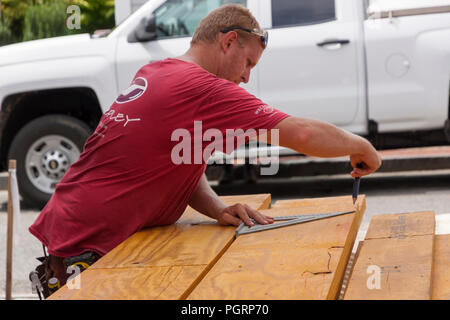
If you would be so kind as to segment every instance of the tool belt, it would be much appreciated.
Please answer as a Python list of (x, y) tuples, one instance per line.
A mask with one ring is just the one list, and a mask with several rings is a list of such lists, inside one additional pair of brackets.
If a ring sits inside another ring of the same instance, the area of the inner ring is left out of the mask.
[(64, 258), (46, 254), (45, 248), (43, 245), (44, 255), (45, 256), (37, 258), (41, 263), (29, 275), (32, 286), (33, 293), (37, 293), (40, 299), (44, 298), (45, 299), (58, 290), (62, 286), (66, 284), (67, 279), (77, 271), (82, 272), (98, 260), (101, 256), (94, 252), (86, 252), (80, 255)]

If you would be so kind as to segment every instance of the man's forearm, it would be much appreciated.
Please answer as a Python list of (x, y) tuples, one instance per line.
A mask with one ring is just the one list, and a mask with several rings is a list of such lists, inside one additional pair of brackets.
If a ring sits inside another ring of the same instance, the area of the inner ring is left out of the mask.
[(302, 147), (306, 154), (309, 154), (313, 156), (324, 157), (336, 157), (361, 153), (365, 153), (369, 151), (368, 149), (372, 148), (371, 144), (365, 139), (359, 136), (339, 128), (331, 124), (325, 122), (314, 120), (309, 120), (307, 126), (309, 126), (308, 136), (304, 140)]
[(349, 155), (353, 169), (351, 174), (354, 178), (370, 174), (376, 171), (381, 165), (381, 157), (368, 140), (328, 123), (316, 120), (293, 117), (289, 117), (281, 121), (275, 127), (278, 131), (279, 135), (279, 139), (278, 143), (282, 146), (287, 147), (310, 156), (325, 157), (337, 157)]
[(239, 226), (243, 222), (250, 226), (254, 225), (254, 221), (260, 224), (264, 224), (273, 223), (273, 218), (262, 214), (252, 208), (246, 204), (237, 203), (233, 205), (229, 206), (223, 203), (209, 185), (204, 174), (199, 183), (190, 200), (189, 205), (199, 212), (217, 220), (219, 224)]
[(365, 152), (372, 147), (368, 141), (363, 138), (341, 129), (331, 124), (316, 120), (291, 117), (282, 121), (276, 128), (280, 129), (280, 135), (279, 144), (311, 156), (324, 157), (336, 157)]
[(190, 199), (189, 204), (192, 208), (214, 219), (218, 219), (219, 214), (227, 207), (219, 198), (212, 188), (210, 187), (205, 175), (203, 175), (199, 182), (197, 187)]

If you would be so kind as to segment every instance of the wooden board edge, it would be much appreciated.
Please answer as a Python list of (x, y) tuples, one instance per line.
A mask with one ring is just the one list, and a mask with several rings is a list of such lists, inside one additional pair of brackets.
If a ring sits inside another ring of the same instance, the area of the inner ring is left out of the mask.
[(271, 204), (272, 198), (271, 200), (271, 195), (270, 193), (268, 193), (264, 195), (267, 195), (266, 199), (263, 202), (256, 210), (262, 210), (271, 208)]
[[(433, 264), (433, 270), (432, 279), (436, 281), (435, 276), (436, 269), (439, 269), (439, 272), (442, 273), (443, 266), (442, 262), (442, 258), (438, 260), (440, 264), (435, 263), (435, 259), (437, 259), (446, 253), (443, 243), (444, 241), (449, 242), (450, 240), (450, 234), (436, 234), (434, 238)], [(436, 290), (435, 284), (432, 280), (431, 291), (431, 300), (448, 300), (449, 294), (448, 295), (449, 290), (447, 290), (443, 296), (441, 292)], [(439, 248), (436, 247), (439, 241)], [(446, 263), (445, 266), (449, 266)], [(443, 259), (446, 260), (448, 259)]]
[(434, 234), (432, 239), (432, 257), (430, 275), (430, 281), (429, 296), (429, 300), (433, 300), (433, 296), (434, 274), (435, 270), (436, 250), (435, 251), (436, 243), (436, 234)]
[(353, 261), (352, 265), (349, 271), (346, 287), (345, 286), (344, 291), (342, 295), (342, 300), (346, 300), (345, 299), (351, 278), (352, 279), (354, 268), (359, 257), (360, 252), (364, 244), (364, 241), (359, 241), (355, 255)]
[(333, 277), (327, 297), (327, 300), (337, 300), (339, 296), (344, 278), (346, 269), (348, 264), (349, 260), (359, 229), (366, 207), (366, 199), (364, 195), (358, 202), (352, 223), (345, 242), (344, 247)]
[(201, 273), (191, 284), (180, 296), (177, 300), (186, 300), (189, 296), (196, 288), (198, 285), (225, 253), (234, 241), (235, 239), (234, 233), (233, 235), (222, 249), (214, 258), (214, 259), (209, 262)]

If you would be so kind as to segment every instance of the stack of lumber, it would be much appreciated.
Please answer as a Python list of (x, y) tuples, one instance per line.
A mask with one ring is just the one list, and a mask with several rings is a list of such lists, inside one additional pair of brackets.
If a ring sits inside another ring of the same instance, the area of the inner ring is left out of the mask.
[(189, 207), (179, 221), (173, 225), (146, 229), (136, 233), (103, 257), (79, 276), (80, 289), (70, 289), (65, 285), (48, 299), (54, 300), (65, 299), (337, 299), (343, 277), (365, 207), (365, 196), (360, 196), (354, 207), (350, 196), (342, 197), (284, 201), (278, 201), (269, 209), (271, 202), (270, 194), (220, 197), (226, 204), (244, 203), (270, 216), (283, 216), (357, 210), (353, 213), (297, 225), (239, 236), (235, 239), (235, 227), (220, 225)]
[[(354, 243), (365, 206), (365, 197), (359, 197), (355, 213), (267, 231), (239, 236), (211, 270), (187, 298), (189, 299), (248, 299), (337, 299), (349, 256)], [(351, 196), (302, 200), (277, 201), (270, 210), (260, 210), (261, 213), (272, 216), (279, 216), (324, 213), (354, 210)]]
[[(192, 290), (204, 276), (233, 241), (236, 228), (229, 226), (219, 226), (216, 221), (197, 212), (189, 207), (176, 224), (165, 226), (145, 229), (136, 233), (99, 260), (80, 275), (81, 281), (80, 289), (70, 289), (65, 285), (48, 299), (185, 299)], [(234, 196), (220, 197), (225, 203), (231, 205), (237, 202), (245, 203), (257, 210), (269, 208), (271, 201), (270, 194), (261, 194), (248, 196)]]
[[(359, 243), (356, 255), (352, 251), (365, 208), (365, 196), (359, 196), (355, 206), (350, 196), (276, 201), (272, 206), (270, 194), (220, 197), (227, 204), (243, 203), (269, 216), (282, 216), (339, 212), (355, 210), (352, 213), (271, 230), (235, 236), (236, 227), (219, 225), (216, 221), (188, 208), (179, 221), (172, 225), (145, 229), (134, 234), (77, 277), (81, 289), (71, 289), (65, 285), (48, 299), (54, 300), (69, 299), (144, 299), (233, 300), (272, 299), (276, 300), (319, 299), (384, 299), (450, 299), (450, 235), (435, 235), (435, 221), (433, 212), (380, 215), (373, 217), (364, 240)], [(348, 278), (343, 286), (344, 276)], [(349, 264), (351, 254), (353, 263)]]
[(411, 299), (423, 300), (434, 299), (450, 299), (450, 235), (435, 235), (435, 216), (433, 212), (418, 212), (414, 213), (377, 215), (373, 217), (364, 240), (359, 243), (344, 299), (374, 299), (378, 300)]

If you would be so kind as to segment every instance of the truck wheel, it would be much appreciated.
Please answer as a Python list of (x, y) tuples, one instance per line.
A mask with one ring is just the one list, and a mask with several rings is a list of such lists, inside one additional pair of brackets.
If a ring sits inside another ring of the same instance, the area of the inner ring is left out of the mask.
[(72, 163), (78, 159), (85, 143), (92, 131), (86, 124), (75, 118), (63, 115), (48, 115), (35, 119), (22, 128), (13, 140), (9, 150), (8, 159), (17, 159), (17, 176), (20, 193), (26, 206), (40, 209), (44, 207), (53, 193), (57, 184), (61, 179)]

